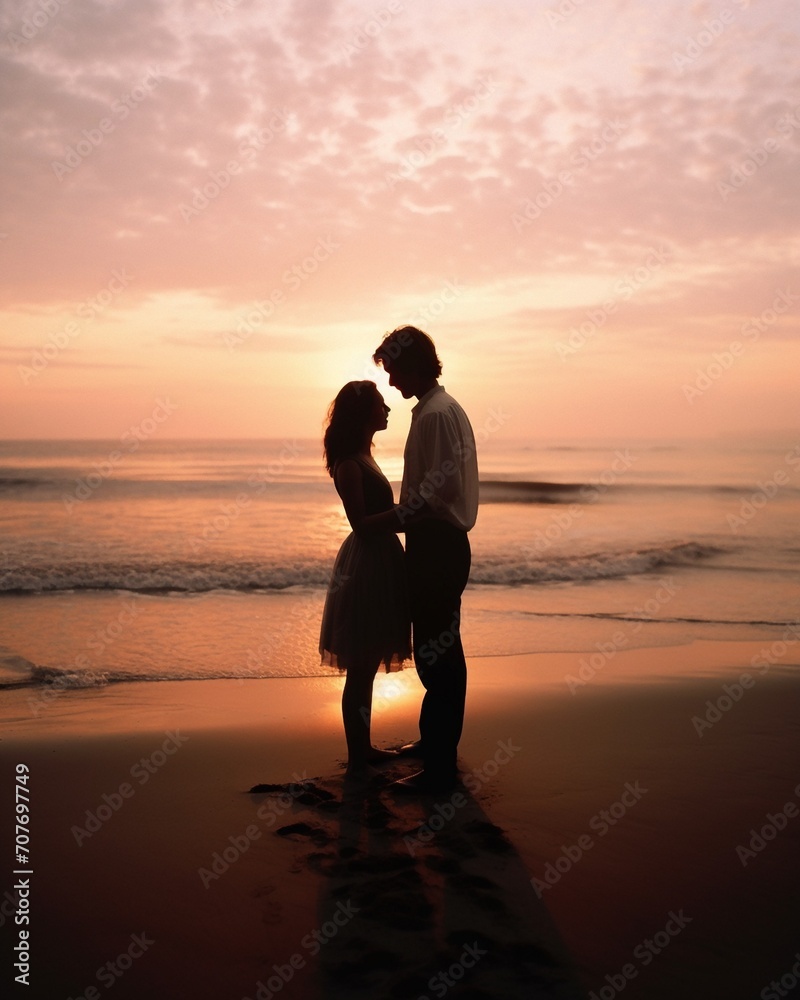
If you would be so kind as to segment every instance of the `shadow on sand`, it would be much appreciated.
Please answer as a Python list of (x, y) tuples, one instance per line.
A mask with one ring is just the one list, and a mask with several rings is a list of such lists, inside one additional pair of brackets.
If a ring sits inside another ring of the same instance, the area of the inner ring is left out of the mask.
[(386, 785), (401, 773), (396, 765), (370, 781), (339, 777), (313, 779), (293, 805), (293, 816), (274, 833), (296, 845), (296, 863), (324, 877), (319, 909), (320, 945), (315, 961), (319, 995), (329, 1000), (377, 1000), (419, 1000), (443, 996), (476, 1000), (555, 998), (586, 998), (545, 907), (531, 886), (529, 874), (512, 844), (464, 787), (437, 797), (399, 798)]

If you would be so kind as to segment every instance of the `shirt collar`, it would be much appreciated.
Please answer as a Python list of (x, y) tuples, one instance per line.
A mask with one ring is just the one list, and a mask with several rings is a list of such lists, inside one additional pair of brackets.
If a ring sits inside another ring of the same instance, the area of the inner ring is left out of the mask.
[(424, 395), (424, 396), (420, 398), (416, 405), (411, 409), (412, 417), (417, 415), (431, 398), (437, 393), (444, 390), (444, 386), (437, 384)]

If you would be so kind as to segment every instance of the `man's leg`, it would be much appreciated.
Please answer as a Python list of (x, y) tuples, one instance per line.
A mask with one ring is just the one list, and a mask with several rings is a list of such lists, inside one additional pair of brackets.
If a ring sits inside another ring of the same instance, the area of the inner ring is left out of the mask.
[(455, 778), (457, 747), (462, 731), (466, 690), (466, 666), (460, 634), (460, 615), (461, 595), (468, 579), (470, 563), (470, 547), (466, 533), (445, 522), (430, 521), (420, 525), (407, 535), (407, 553), (413, 629), (414, 658), (420, 679), (426, 690), (420, 714), (420, 731), (426, 775), (435, 783), (447, 784)]

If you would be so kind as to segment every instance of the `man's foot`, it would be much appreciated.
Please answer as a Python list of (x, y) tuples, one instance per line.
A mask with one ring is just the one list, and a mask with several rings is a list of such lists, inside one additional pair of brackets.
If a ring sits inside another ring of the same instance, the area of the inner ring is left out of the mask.
[(433, 778), (424, 771), (419, 771), (408, 777), (390, 783), (387, 787), (389, 791), (402, 795), (419, 795), (445, 792), (453, 790), (456, 785), (456, 779), (445, 780)]
[(395, 750), (382, 749), (378, 748), (371, 748), (368, 754), (367, 761), (372, 764), (380, 764), (389, 761), (395, 760), (399, 757), (399, 752)]
[(421, 739), (401, 746), (396, 752), (398, 756), (423, 756), (422, 743)]

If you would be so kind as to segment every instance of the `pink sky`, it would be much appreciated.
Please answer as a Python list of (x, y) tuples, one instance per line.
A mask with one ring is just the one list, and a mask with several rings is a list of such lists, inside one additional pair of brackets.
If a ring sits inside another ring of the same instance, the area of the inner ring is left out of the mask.
[[(1, 25), (4, 208), (0, 212), (0, 410), (3, 437), (118, 437), (168, 399), (163, 437), (316, 435), (329, 400), (349, 378), (385, 379), (369, 359), (384, 331), (414, 321), (434, 337), (444, 361), (443, 383), (464, 402), (478, 427), (502, 407), (508, 438), (697, 437), (786, 431), (798, 424), (800, 93), (800, 9), (793, 0), (731, 0), (726, 4), (616, 0), (392, 2), (93, 0), (7, 4)], [(409, 405), (388, 389), (396, 433), (404, 433)]]

